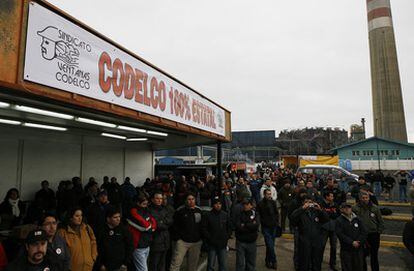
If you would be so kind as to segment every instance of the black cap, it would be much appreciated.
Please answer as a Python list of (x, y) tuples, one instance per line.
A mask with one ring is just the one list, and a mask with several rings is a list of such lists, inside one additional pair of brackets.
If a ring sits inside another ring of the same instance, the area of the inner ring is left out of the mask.
[(348, 203), (345, 202), (341, 204), (340, 206), (341, 210), (343, 208), (352, 208), (352, 205)]
[(49, 240), (47, 238), (46, 232), (44, 230), (38, 229), (39, 230), (34, 230), (28, 233), (28, 234), (25, 241), (26, 244), (33, 244), (39, 241), (45, 241)]

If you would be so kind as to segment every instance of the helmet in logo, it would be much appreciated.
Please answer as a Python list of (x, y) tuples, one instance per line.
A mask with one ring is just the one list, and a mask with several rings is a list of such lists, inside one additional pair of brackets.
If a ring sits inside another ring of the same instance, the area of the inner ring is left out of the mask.
[(57, 28), (52, 26), (49, 26), (44, 29), (45, 30), (39, 31), (36, 33), (43, 38), (42, 40), (41, 47), (43, 59), (44, 58), (48, 60), (52, 60), (54, 57), (55, 59), (56, 42), (59, 41), (59, 32)]

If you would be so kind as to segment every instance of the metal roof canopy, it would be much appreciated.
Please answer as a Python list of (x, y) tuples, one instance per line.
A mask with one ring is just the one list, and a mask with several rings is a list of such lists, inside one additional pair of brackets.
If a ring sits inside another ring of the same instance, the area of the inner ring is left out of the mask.
[[(97, 136), (101, 137), (101, 133), (106, 133), (123, 136), (130, 138), (146, 138), (149, 140), (136, 142), (131, 142), (124, 140), (124, 146), (132, 146), (137, 145), (150, 144), (152, 150), (159, 150), (184, 147), (214, 142), (210, 139), (198, 135), (186, 133), (178, 130), (153, 125), (143, 122), (138, 122), (127, 118), (105, 114), (96, 110), (87, 109), (79, 107), (56, 103), (36, 97), (24, 97), (6, 94), (7, 90), (0, 87), (0, 102), (10, 103), (10, 107), (0, 107), (0, 119), (41, 124), (67, 128), (66, 133), (81, 135)], [(110, 124), (120, 125), (144, 130), (154, 132), (167, 133), (167, 136), (158, 135), (145, 132), (138, 132), (116, 128), (80, 122), (73, 119), (65, 119), (28, 112), (16, 110), (14, 106), (26, 106), (38, 109), (50, 111), (62, 114), (66, 114), (78, 117), (104, 122)], [(8, 128), (17, 128), (16, 126), (4, 124), (0, 122), (0, 128), (8, 126)], [(122, 140), (116, 139), (112, 139), (112, 141), (122, 142)], [(27, 126), (23, 129), (30, 129)]]
[[(68, 132), (83, 133), (97, 133), (104, 132), (128, 136), (146, 137), (153, 150), (157, 150), (216, 143), (217, 141), (227, 142), (231, 140), (231, 113), (175, 78), (97, 32), (59, 9), (44, 1), (16, 0), (8, 0), (4, 10), (0, 10), (0, 26), (5, 29), (6, 37), (0, 45), (0, 58), (3, 62), (0, 66), (0, 102), (7, 102), (12, 104), (29, 106), (41, 109), (85, 118), (143, 129), (167, 133), (167, 137), (124, 131), (118, 129), (85, 124), (72, 120), (66, 120), (9, 109), (0, 109), (0, 118), (6, 118), (23, 121), (30, 121), (45, 124), (62, 126), (68, 128)], [(26, 41), (26, 35), (28, 23), (28, 6), (30, 2), (36, 3), (50, 10), (105, 41), (109, 43), (182, 85), (224, 110), (225, 114), (225, 137), (171, 120), (126, 108), (121, 106), (98, 100), (92, 98), (23, 80), (23, 75)], [(128, 144), (142, 144), (142, 142), (128, 142)]]

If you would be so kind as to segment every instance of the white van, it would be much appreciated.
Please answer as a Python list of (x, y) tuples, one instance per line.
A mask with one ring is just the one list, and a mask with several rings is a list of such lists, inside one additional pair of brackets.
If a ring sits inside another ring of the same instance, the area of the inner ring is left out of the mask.
[(358, 175), (351, 173), (348, 171), (338, 166), (330, 165), (306, 165), (306, 166), (298, 168), (297, 172), (301, 172), (303, 174), (315, 174), (318, 179), (321, 178), (325, 179), (328, 175), (332, 175), (335, 179), (339, 181), (340, 180), (344, 177), (346, 181), (350, 184), (352, 184), (358, 181)]

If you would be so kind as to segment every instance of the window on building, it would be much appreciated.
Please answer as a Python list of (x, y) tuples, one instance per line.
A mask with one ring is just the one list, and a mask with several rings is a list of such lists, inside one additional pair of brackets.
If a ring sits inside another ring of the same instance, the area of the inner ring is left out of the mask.
[(367, 155), (366, 151), (363, 151), (363, 156), (366, 156)]
[(370, 152), (371, 157), (372, 156), (374, 155), (374, 151), (372, 149)]
[(356, 151), (356, 155), (359, 156), (360, 155), (360, 151)]
[(392, 154), (394, 157), (395, 153), (395, 150), (392, 150), (391, 152), (391, 156)]
[(388, 150), (386, 150), (384, 151), (385, 155), (388, 155)]
[(355, 156), (356, 154), (356, 152), (354, 151), (352, 151), (352, 155)]
[(398, 150), (396, 150), (396, 155), (399, 156), (400, 155), (400, 151)]

